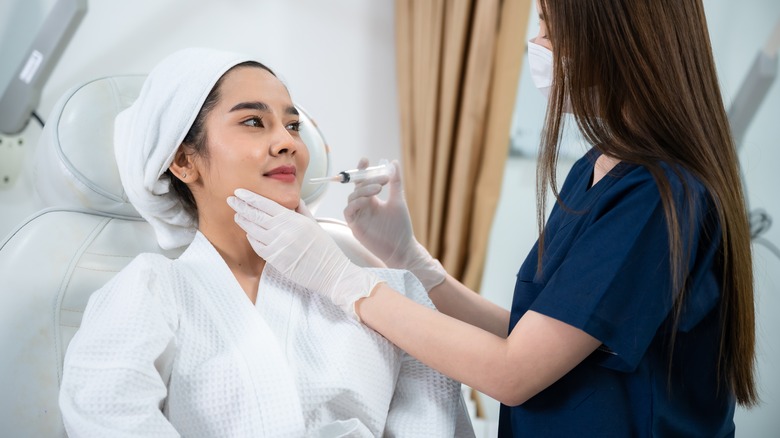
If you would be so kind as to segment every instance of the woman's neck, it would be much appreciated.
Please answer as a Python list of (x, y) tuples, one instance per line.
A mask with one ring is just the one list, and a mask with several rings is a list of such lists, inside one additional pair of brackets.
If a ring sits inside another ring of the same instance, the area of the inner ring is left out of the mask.
[(594, 165), (593, 178), (591, 184), (591, 188), (597, 183), (613, 169), (621, 160), (602, 154), (597, 159)]
[(256, 254), (247, 239), (246, 232), (233, 221), (233, 215), (218, 218), (207, 215), (199, 214), (199, 230), (215, 248), (226, 263), (252, 302), (255, 302), (260, 278), (266, 262)]

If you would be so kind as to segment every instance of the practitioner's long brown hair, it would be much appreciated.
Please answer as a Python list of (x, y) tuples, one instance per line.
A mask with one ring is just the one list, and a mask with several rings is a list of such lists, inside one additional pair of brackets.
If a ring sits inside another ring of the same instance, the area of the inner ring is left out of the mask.
[(558, 198), (555, 171), (564, 124), (562, 116), (564, 105), (570, 102), (578, 127), (589, 142), (606, 155), (646, 167), (653, 176), (659, 188), (668, 225), (671, 252), (672, 288), (677, 297), (675, 308), (677, 325), (686, 287), (688, 262), (691, 255), (681, 237), (681, 227), (693, 225), (689, 217), (681, 217), (674, 203), (669, 180), (660, 162), (680, 165), (697, 177), (709, 191), (722, 229), (720, 259), (722, 269), (721, 330), (719, 371), (742, 406), (756, 405), (758, 398), (754, 377), (755, 333), (752, 266), (749, 225), (736, 154), (718, 83), (705, 17), (701, 0), (541, 0), (541, 12), (549, 33), (554, 55), (554, 80), (539, 153), (537, 197), (539, 231), (543, 235), (546, 193), (549, 188)]

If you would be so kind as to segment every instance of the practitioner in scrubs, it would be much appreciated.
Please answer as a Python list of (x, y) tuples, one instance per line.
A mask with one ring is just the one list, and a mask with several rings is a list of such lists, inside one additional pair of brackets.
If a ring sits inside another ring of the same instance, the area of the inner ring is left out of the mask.
[[(254, 252), (224, 198), (243, 185), (289, 208), (306, 212), (299, 195), (310, 155), (298, 132), (301, 121), (286, 86), (266, 67), (249, 56), (196, 47), (178, 51), (165, 58), (148, 76), (137, 100), (115, 119), (115, 153), (123, 187), (134, 207), (151, 225), (162, 248), (187, 247), (178, 259), (172, 260), (160, 254), (141, 254), (90, 298), (80, 328), (67, 349), (59, 400), (65, 428), (70, 437), (377, 437), (473, 436), (458, 383), (413, 359), (374, 331), (345, 314), (329, 300), (288, 280)], [(371, 274), (432, 308), (421, 284), (407, 271), (380, 269)]]
[[(529, 43), (529, 63), (538, 87), (550, 96), (539, 156), (542, 189), (555, 186), (554, 173), (565, 113), (569, 111), (592, 148), (570, 169), (536, 243), (519, 269), (511, 311), (503, 310), (474, 293), (447, 274), (413, 236), (399, 173), (357, 184), (344, 214), (357, 239), (392, 267), (409, 269), (423, 282), (439, 312), (415, 304), (385, 284), (359, 290), (338, 279), (349, 263), (321, 231), (307, 225), (297, 214), (259, 196), (239, 192), (231, 201), (256, 251), (296, 281), (307, 281), (307, 286), (333, 299), (371, 328), (428, 365), (501, 401), (499, 436), (734, 437), (734, 405), (753, 406), (758, 398), (754, 375), (754, 312), (750, 233), (735, 151), (720, 93), (701, 0), (541, 0), (539, 35)], [(320, 250), (299, 258), (295, 247), (268, 237), (282, 235), (289, 229), (319, 244)], [(390, 187), (387, 202), (375, 197), (383, 186)], [(546, 212), (543, 189), (536, 208)]]

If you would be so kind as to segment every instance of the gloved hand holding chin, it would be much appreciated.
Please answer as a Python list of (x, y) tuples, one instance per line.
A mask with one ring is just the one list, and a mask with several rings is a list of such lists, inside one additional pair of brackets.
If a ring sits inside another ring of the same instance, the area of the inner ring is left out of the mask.
[(234, 197), (228, 197), (228, 203), (236, 212), (235, 221), (245, 231), (251, 246), (260, 257), (291, 280), (311, 290), (324, 295), (351, 315), (355, 315), (354, 304), (358, 299), (368, 296), (381, 280), (373, 274), (351, 262), (327, 233), (309, 216), (286, 208), (271, 200), (244, 189), (237, 189)]

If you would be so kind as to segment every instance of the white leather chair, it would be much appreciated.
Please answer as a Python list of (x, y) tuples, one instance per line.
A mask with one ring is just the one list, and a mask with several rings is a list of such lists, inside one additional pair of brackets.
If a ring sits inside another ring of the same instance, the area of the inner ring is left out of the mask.
[[(104, 77), (75, 87), (60, 99), (50, 115), (38, 146), (35, 168), (36, 187), (47, 208), (25, 221), (0, 246), (0, 389), (0, 435), (11, 437), (48, 437), (65, 436), (58, 407), (58, 394), (64, 354), (79, 325), (90, 294), (99, 288), (138, 254), (144, 252), (157, 252), (175, 258), (180, 251), (164, 251), (159, 248), (150, 225), (143, 221), (124, 195), (113, 154), (113, 121), (116, 114), (131, 104), (139, 93), (144, 75)], [(302, 136), (310, 150), (311, 162), (305, 178), (325, 176), (329, 170), (327, 145), (311, 119), (302, 111)], [(343, 222), (323, 218), (320, 222), (352, 260), (363, 266), (381, 266), (381, 262), (357, 242)], [(326, 185), (305, 185), (302, 196), (310, 207), (315, 206)]]

